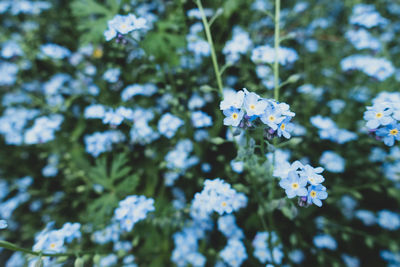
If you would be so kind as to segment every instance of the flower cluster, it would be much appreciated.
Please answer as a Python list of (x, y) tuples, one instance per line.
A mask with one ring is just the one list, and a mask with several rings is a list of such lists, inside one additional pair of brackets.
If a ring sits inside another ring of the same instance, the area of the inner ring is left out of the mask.
[(282, 135), (286, 138), (290, 138), (291, 134), (290, 133), (292, 126), (289, 122), (296, 114), (289, 110), (289, 106), (285, 103), (279, 103), (272, 99), (263, 98), (255, 93), (251, 92), (244, 88), (244, 89), (237, 92), (231, 91), (224, 91), (224, 99), (220, 104), (220, 108), (226, 117), (224, 120), (224, 125), (244, 128), (255, 127), (261, 123), (267, 126), (267, 131), (270, 136), (278, 135), (280, 138)]
[[(252, 242), (252, 244), (254, 248), (254, 255), (258, 260), (264, 264), (268, 261), (269, 262), (275, 262), (279, 264), (281, 264), (284, 255), (282, 249), (282, 245), (280, 244), (277, 246), (274, 245), (279, 241), (275, 232), (271, 232), (271, 238), (269, 233), (267, 232), (257, 232), (256, 236)], [(273, 248), (269, 248), (269, 244), (268, 240), (270, 239), (271, 244), (274, 244)], [(272, 253), (272, 258), (271, 256)]]
[(364, 114), (364, 118), (367, 122), (366, 125), (370, 132), (375, 134), (377, 138), (382, 140), (388, 146), (393, 146), (396, 140), (400, 140), (400, 106), (398, 101), (397, 103), (395, 98), (388, 101), (382, 101), (379, 99), (375, 100), (372, 106), (368, 106), (367, 110)]
[(119, 222), (122, 229), (126, 231), (131, 231), (136, 223), (146, 218), (147, 213), (155, 210), (154, 204), (154, 200), (150, 197), (149, 199), (144, 196), (140, 196), (132, 195), (119, 202), (119, 207), (115, 210), (114, 215), (115, 220)]
[(121, 15), (117, 15), (112, 19), (108, 22), (108, 28), (104, 33), (104, 35), (107, 41), (109, 41), (117, 36), (127, 34), (135, 30), (139, 30), (146, 29), (146, 23), (147, 23), (146, 19), (142, 18), (138, 18), (134, 15), (133, 14), (129, 14), (125, 16)]
[(204, 188), (201, 193), (196, 193), (193, 201), (191, 211), (192, 217), (208, 217), (214, 211), (221, 215), (225, 213), (229, 214), (247, 205), (247, 197), (242, 193), (237, 193), (236, 190), (232, 189), (231, 185), (220, 179), (218, 178), (212, 180), (206, 180), (204, 183)]
[[(81, 234), (80, 230), (81, 224), (79, 223), (65, 223), (61, 229), (56, 230), (52, 230), (55, 222), (52, 222), (47, 224), (46, 228), (35, 236), (35, 243), (33, 247), (33, 251), (39, 251), (49, 253), (60, 253), (66, 251), (65, 243), (71, 243), (75, 239), (81, 239)], [(52, 266), (55, 262), (56, 259), (47, 257), (44, 260), (44, 266)]]
[(319, 207), (323, 206), (322, 205), (322, 200), (326, 199), (328, 195), (325, 187), (321, 184), (325, 179), (320, 173), (324, 172), (322, 167), (314, 168), (308, 164), (304, 165), (300, 161), (295, 161), (294, 163), (288, 166), (284, 164), (275, 169), (273, 175), (282, 179), (279, 184), (284, 190), (288, 198), (293, 198), (297, 196), (299, 197), (299, 203), (301, 206), (306, 205), (313, 203)]

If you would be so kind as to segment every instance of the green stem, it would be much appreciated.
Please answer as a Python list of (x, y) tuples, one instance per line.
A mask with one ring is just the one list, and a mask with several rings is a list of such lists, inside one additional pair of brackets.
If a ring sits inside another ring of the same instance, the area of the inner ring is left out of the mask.
[(97, 254), (94, 252), (81, 252), (61, 253), (45, 253), (41, 251), (32, 251), (32, 250), (20, 247), (12, 243), (5, 241), (1, 240), (0, 243), (0, 247), (11, 250), (16, 251), (18, 251), (37, 256), (54, 257), (76, 256), (77, 254), (81, 255), (86, 254)]
[(219, 92), (220, 90), (221, 97), (223, 94), (223, 86), (221, 78), (221, 73), (219, 70), (219, 68), (216, 55), (211, 33), (210, 29), (210, 25), (207, 20), (201, 1), (202, 0), (196, 0), (196, 3), (198, 7), (202, 17), (202, 21), (204, 26), (207, 40), (211, 50), (211, 56), (215, 74), (216, 76)]
[(280, 87), (279, 82), (279, 61), (278, 63), (279, 58), (278, 56), (280, 41), (280, 0), (275, 0), (275, 17), (274, 15), (275, 21), (275, 27), (274, 42), (275, 56), (273, 69), (274, 71), (274, 97), (276, 101), (279, 101), (279, 91)]

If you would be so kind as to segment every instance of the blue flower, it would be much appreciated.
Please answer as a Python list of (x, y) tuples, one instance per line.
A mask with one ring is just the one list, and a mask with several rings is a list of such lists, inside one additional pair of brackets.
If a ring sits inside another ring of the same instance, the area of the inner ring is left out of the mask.
[(228, 239), (228, 243), (227, 245), (220, 253), (221, 258), (230, 266), (233, 267), (238, 267), (242, 265), (243, 261), (247, 259), (247, 255), (245, 246), (244, 246), (242, 241), (232, 238)]
[(110, 68), (112, 69), (108, 69), (103, 75), (103, 79), (107, 81), (107, 82), (114, 83), (118, 81), (119, 77), (121, 72), (120, 69), (116, 68)]
[(266, 124), (274, 130), (277, 130), (278, 126), (285, 118), (282, 114), (280, 109), (276, 107), (269, 106), (268, 108), (267, 106), (266, 112), (262, 114), (260, 118), (262, 122)]
[(155, 210), (154, 205), (154, 200), (151, 198), (147, 198), (144, 196), (139, 196), (133, 195), (127, 197), (123, 200), (119, 202), (119, 207), (115, 210), (114, 215), (114, 219), (120, 223), (120, 228), (126, 231), (131, 231), (136, 223), (146, 218), (147, 213)]
[(283, 134), (283, 136), (288, 139), (291, 137), (291, 133), (290, 133), (293, 129), (294, 128), (293, 124), (289, 123), (291, 119), (290, 117), (287, 117), (280, 123), (278, 128), (277, 129), (277, 133), (280, 138)]
[(125, 16), (121, 15), (117, 15), (112, 19), (108, 22), (108, 28), (104, 33), (104, 35), (107, 41), (109, 41), (118, 35), (116, 33), (125, 34), (135, 30), (140, 30), (147, 29), (146, 24), (147, 23), (146, 19), (142, 18), (138, 18), (134, 15), (133, 14), (129, 14)]
[(282, 188), (284, 188), (288, 198), (292, 198), (296, 196), (306, 196), (307, 194), (307, 190), (305, 187), (307, 184), (307, 178), (303, 177), (300, 177), (295, 171), (291, 171), (286, 179), (282, 179), (279, 184)]
[(379, 103), (371, 107), (367, 107), (367, 110), (364, 115), (364, 119), (368, 121), (367, 122), (366, 126), (370, 129), (375, 129), (379, 127), (381, 125), (386, 125), (390, 124), (393, 120), (390, 115), (392, 114), (392, 111), (387, 104), (383, 103)]
[(239, 125), (244, 115), (244, 111), (242, 110), (237, 109), (233, 107), (226, 109), (223, 112), (226, 117), (224, 120), (224, 125), (230, 126), (229, 125), (236, 127)]
[(319, 249), (326, 248), (331, 250), (335, 250), (337, 247), (337, 243), (335, 239), (331, 236), (327, 234), (323, 235), (318, 235), (314, 237), (313, 241), (316, 247), (321, 248)]
[(158, 123), (158, 129), (160, 133), (168, 138), (172, 138), (175, 134), (179, 127), (183, 126), (183, 121), (179, 118), (169, 113), (165, 113), (160, 119)]
[(309, 186), (308, 191), (307, 201), (309, 204), (313, 203), (319, 207), (323, 206), (322, 205), (322, 200), (326, 199), (328, 196), (327, 191), (326, 193), (326, 188), (320, 184), (317, 185)]
[(321, 154), (320, 162), (328, 171), (336, 173), (340, 173), (344, 171), (345, 167), (345, 159), (336, 153), (332, 151), (324, 151), (322, 155)]
[(377, 221), (379, 225), (383, 228), (390, 230), (398, 230), (400, 227), (400, 215), (396, 213), (392, 212), (388, 210), (383, 210), (378, 213), (378, 217)]
[(240, 90), (241, 91), (236, 92), (232, 90), (224, 90), (224, 99), (220, 104), (220, 109), (223, 110), (224, 110), (232, 108), (241, 109), (243, 105), (245, 95), (244, 91)]
[(393, 146), (395, 141), (396, 140), (400, 140), (400, 132), (399, 134), (400, 128), (400, 124), (391, 124), (383, 128), (381, 128), (376, 131), (376, 135), (382, 137), (384, 142), (387, 146)]
[(208, 127), (212, 125), (212, 117), (207, 114), (201, 111), (197, 111), (193, 112), (191, 117), (192, 125), (196, 128)]
[(260, 115), (264, 112), (268, 105), (268, 102), (260, 98), (257, 94), (253, 93), (246, 93), (244, 101), (244, 107), (246, 111), (248, 116), (259, 115)]

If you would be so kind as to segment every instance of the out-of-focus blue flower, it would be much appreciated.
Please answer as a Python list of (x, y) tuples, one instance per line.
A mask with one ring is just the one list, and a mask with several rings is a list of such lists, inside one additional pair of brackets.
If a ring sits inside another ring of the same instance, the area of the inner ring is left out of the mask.
[(192, 204), (191, 211), (192, 217), (198, 217), (200, 218), (207, 217), (214, 211), (221, 215), (225, 213), (229, 214), (247, 205), (247, 197), (242, 193), (237, 193), (236, 190), (232, 189), (230, 185), (222, 180), (218, 178), (213, 180), (206, 180), (204, 183), (204, 188), (201, 193), (196, 193)]
[(388, 262), (390, 264), (387, 266), (392, 267), (399, 266), (400, 264), (400, 253), (398, 252), (394, 253), (390, 251), (386, 250), (381, 250), (380, 253), (381, 258)]
[(46, 177), (52, 177), (56, 176), (58, 172), (58, 168), (57, 167), (59, 159), (57, 155), (55, 154), (53, 154), (48, 157), (48, 163), (42, 170), (42, 175)]
[(118, 81), (119, 77), (121, 72), (119, 68), (110, 68), (112, 69), (108, 69), (103, 75), (103, 79), (107, 81), (107, 82), (114, 83)]
[(242, 161), (236, 161), (232, 160), (230, 164), (233, 171), (237, 173), (242, 173), (244, 168), (244, 162)]
[(101, 258), (99, 262), (96, 266), (97, 267), (104, 267), (115, 266), (117, 264), (118, 260), (118, 259), (117, 255), (113, 254), (111, 254)]
[(104, 118), (106, 110), (104, 106), (103, 105), (95, 104), (93, 105), (91, 105), (85, 108), (84, 115), (85, 118), (96, 119), (94, 118), (100, 119)]
[(327, 139), (337, 143), (341, 144), (357, 139), (357, 135), (356, 134), (345, 129), (341, 129), (337, 127), (336, 123), (331, 119), (327, 117), (323, 117), (319, 115), (317, 115), (310, 118), (310, 122), (316, 127), (319, 129), (319, 135), (321, 139)]
[(192, 113), (191, 117), (192, 125), (196, 128), (200, 128), (212, 126), (212, 117), (207, 114), (201, 111), (196, 111)]
[(112, 150), (112, 146), (114, 143), (118, 143), (123, 141), (125, 140), (125, 136), (119, 131), (114, 130), (110, 130), (102, 133), (101, 132), (97, 132), (91, 135), (87, 135), (84, 139), (86, 147), (86, 151), (93, 156), (96, 157), (100, 154), (107, 151), (111, 151)]
[(300, 263), (304, 260), (305, 256), (304, 258), (304, 253), (300, 250), (294, 250), (290, 252), (288, 256), (289, 256), (290, 260), (297, 264), (302, 264)]
[(0, 62), (0, 73), (2, 73), (2, 75), (0, 75), (0, 86), (7, 86), (12, 85), (15, 83), (17, 74), (18, 72), (18, 67), (16, 64), (7, 62)]
[(346, 102), (344, 100), (338, 99), (334, 99), (328, 102), (329, 109), (330, 108), (332, 113), (335, 114), (339, 114), (343, 109), (346, 105)]
[(372, 212), (368, 210), (357, 210), (355, 213), (355, 217), (362, 221), (365, 225), (370, 226), (376, 223), (376, 218), (373, 212)]
[(1, 52), (1, 56), (8, 59), (13, 57), (15, 56), (19, 56), (23, 55), (23, 52), (20, 46), (16, 41), (11, 40), (4, 43), (3, 43)]
[(5, 267), (25, 266), (26, 261), (25, 258), (24, 254), (21, 252), (14, 252), (11, 257), (10, 257), (6, 263)]
[[(274, 62), (275, 60), (275, 48), (274, 48), (267, 45), (263, 46), (259, 46), (253, 49), (251, 57), (251, 60), (256, 64), (264, 63), (268, 63), (270, 64)], [(278, 61), (281, 65), (285, 65), (290, 64), (294, 62), (298, 59), (298, 55), (296, 51), (294, 49), (290, 48), (283, 47), (279, 47), (278, 54)]]
[(36, 119), (32, 127), (25, 132), (24, 139), (25, 144), (36, 144), (49, 142), (55, 138), (54, 133), (55, 131), (60, 129), (61, 124), (64, 119), (62, 115), (58, 114), (53, 114), (47, 117), (40, 117)]
[(335, 250), (337, 247), (337, 243), (335, 239), (331, 236), (327, 234), (323, 234), (325, 235), (318, 235), (314, 237), (313, 242), (316, 247), (321, 249), (325, 248), (331, 250)]
[(127, 86), (122, 92), (121, 94), (121, 98), (123, 101), (127, 101), (133, 98), (134, 96), (139, 95), (147, 96), (151, 96), (156, 93), (158, 89), (156, 85), (151, 83), (147, 83), (142, 85), (140, 84), (135, 84)]
[(158, 129), (160, 133), (170, 139), (174, 136), (179, 127), (183, 126), (183, 121), (179, 118), (169, 113), (165, 113), (160, 119), (158, 123)]
[(243, 262), (247, 259), (247, 254), (245, 246), (244, 246), (242, 241), (235, 239), (231, 238), (233, 239), (228, 239), (228, 242), (226, 246), (220, 253), (221, 258), (222, 258), (225, 263), (232, 267), (237, 267), (241, 266)]
[(332, 151), (324, 151), (322, 155), (321, 154), (320, 162), (326, 169), (327, 170), (331, 172), (338, 173), (343, 172), (345, 168), (345, 159), (336, 153)]
[(147, 198), (144, 196), (139, 196), (133, 195), (127, 197), (123, 200), (119, 202), (119, 207), (115, 210), (114, 215), (114, 219), (120, 223), (120, 227), (124, 230), (130, 232), (133, 228), (136, 223), (146, 218), (147, 213), (155, 210), (154, 205), (154, 200), (151, 198)]
[(360, 261), (357, 257), (353, 257), (349, 255), (345, 254), (343, 254), (341, 258), (342, 258), (343, 262), (345, 263), (347, 267), (359, 267), (360, 265)]
[(52, 44), (51, 43), (47, 44), (41, 45), (40, 49), (43, 55), (49, 57), (53, 59), (63, 59), (70, 56), (71, 54), (70, 50), (69, 50), (66, 48), (56, 44)]
[(392, 63), (386, 59), (382, 58), (376, 58), (366, 55), (352, 55), (345, 58), (341, 61), (341, 68), (345, 71), (354, 70), (358, 70), (362, 71), (366, 74), (379, 80), (382, 81), (393, 75), (395, 71), (395, 69)]
[(378, 211), (378, 215), (377, 222), (382, 228), (394, 231), (394, 230), (398, 230), (400, 227), (400, 215), (396, 213), (392, 212), (388, 210), (383, 210), (379, 212)]
[(242, 239), (244, 236), (242, 229), (239, 228), (236, 224), (236, 220), (234, 215), (230, 214), (222, 216), (218, 219), (218, 229), (229, 239)]
[[(282, 247), (281, 245), (275, 246), (272, 248), (272, 257), (271, 259), (271, 255), (268, 238), (269, 240), (269, 233), (267, 232), (257, 232), (256, 236), (252, 242), (253, 248), (254, 246), (254, 254), (253, 254), (260, 262), (264, 264), (268, 261), (268, 262), (272, 262), (272, 261), (276, 263), (281, 264), (284, 255), (282, 251)], [(271, 232), (271, 243), (274, 244), (277, 242), (277, 237), (275, 232)]]
[(237, 26), (235, 26), (233, 30), (233, 36), (231, 40), (227, 42), (223, 50), (223, 54), (224, 53), (226, 57), (226, 61), (230, 63), (234, 63), (238, 61), (240, 57), (240, 55), (245, 55), (252, 44), (252, 42), (248, 33), (241, 28)]
[(104, 34), (106, 41), (109, 41), (117, 36), (118, 32), (120, 34), (127, 34), (130, 32), (137, 30), (145, 30), (148, 28), (146, 19), (142, 18), (139, 18), (132, 14), (129, 14), (125, 16), (121, 15), (117, 15), (106, 24), (108, 24), (108, 28), (104, 33)]
[(350, 19), (350, 23), (353, 24), (363, 26), (367, 28), (371, 28), (377, 26), (383, 26), (387, 25), (389, 21), (385, 18), (382, 17), (375, 9), (374, 5), (360, 4), (358, 4), (353, 7), (353, 11), (351, 16)]
[(367, 30), (363, 29), (360, 29), (356, 30), (352, 30), (348, 31), (345, 35), (348, 40), (353, 44), (355, 48), (359, 50), (364, 49), (380, 50), (381, 49), (381, 45), (380, 41), (372, 36)]

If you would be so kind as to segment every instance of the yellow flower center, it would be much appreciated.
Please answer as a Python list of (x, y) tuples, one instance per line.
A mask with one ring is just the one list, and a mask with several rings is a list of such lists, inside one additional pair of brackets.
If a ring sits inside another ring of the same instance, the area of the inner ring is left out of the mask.
[(249, 108), (252, 110), (256, 109), (255, 108), (255, 105), (253, 103), (252, 106), (251, 104)]
[(50, 246), (51, 249), (53, 249), (57, 246), (56, 245), (55, 243), (51, 243)]
[(125, 222), (127, 223), (125, 224), (131, 224), (131, 220), (129, 219), (128, 218)]
[(275, 119), (275, 117), (271, 115), (270, 117), (269, 115), (269, 120), (272, 121), (276, 120)]
[(314, 183), (315, 179), (313, 178), (309, 178), (309, 181), (312, 183)]
[(292, 186), (293, 189), (295, 189), (299, 188), (299, 184), (297, 183), (293, 183)]
[(399, 132), (399, 130), (395, 128), (395, 129), (390, 130), (390, 132), (389, 133), (394, 136), (398, 134)]
[(237, 113), (233, 113), (232, 116), (232, 118), (236, 120), (238, 118), (238, 114)]
[(283, 124), (280, 126), (281, 130), (285, 130), (285, 124)]
[(310, 196), (313, 198), (315, 198), (317, 194), (316, 191), (312, 190), (310, 193)]
[(226, 205), (228, 204), (224, 201), (220, 204), (224, 207), (228, 206)]
[(384, 115), (383, 114), (382, 112), (378, 112), (377, 114), (376, 112), (376, 118), (380, 118)]
[(101, 58), (103, 55), (103, 50), (100, 48), (96, 48), (93, 52), (93, 57), (96, 58)]

